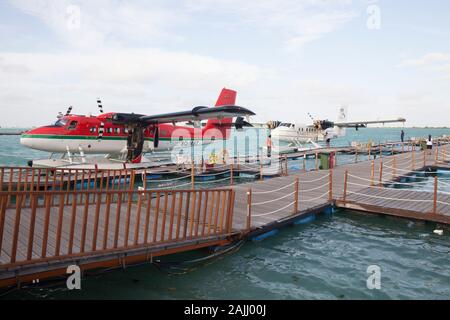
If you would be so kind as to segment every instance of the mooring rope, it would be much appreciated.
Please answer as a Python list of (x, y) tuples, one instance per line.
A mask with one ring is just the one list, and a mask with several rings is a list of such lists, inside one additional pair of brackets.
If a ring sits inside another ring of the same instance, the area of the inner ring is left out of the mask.
[(224, 174), (229, 173), (232, 171), (230, 170), (226, 170), (226, 171), (215, 173), (208, 174), (204, 173), (202, 173), (195, 176), (216, 176)]
[(293, 183), (287, 185), (274, 190), (264, 191), (256, 192), (258, 191), (252, 191), (252, 194), (257, 195), (267, 194), (283, 190), (294, 185), (297, 182), (293, 182)]
[(271, 212), (260, 214), (252, 214), (252, 217), (259, 217), (271, 215), (279, 212), (286, 209), (291, 206), (295, 204), (295, 201), (291, 203), (286, 206)]
[(196, 184), (202, 184), (211, 183), (223, 181), (231, 179), (231, 177), (226, 177), (224, 178), (211, 180), (203, 181), (195, 181)]
[(347, 193), (352, 194), (354, 194), (366, 197), (380, 199), (396, 201), (400, 201), (421, 202), (434, 202), (434, 200), (429, 200), (423, 199), (425, 200), (415, 199), (409, 199), (395, 198), (379, 196), (363, 194), (361, 193), (349, 191), (347, 191)]
[(330, 178), (329, 177), (331, 173), (329, 173), (319, 178), (312, 180), (300, 180), (302, 184), (303, 183), (311, 183), (315, 182), (320, 181), (326, 178)]
[(185, 176), (173, 178), (171, 179), (150, 179), (146, 177), (146, 179), (144, 180), (156, 183), (161, 182), (167, 182), (176, 181), (184, 179), (191, 177), (191, 175), (185, 175)]
[[(382, 180), (381, 183), (384, 184), (393, 184), (404, 185), (423, 184), (425, 185), (429, 183), (425, 181), (420, 181), (416, 182), (406, 183), (398, 182), (390, 180)], [(373, 180), (365, 178), (350, 174), (347, 175), (350, 177), (369, 182), (376, 184), (378, 184), (381, 182), (378, 180)]]
[(262, 202), (257, 203), (253, 203), (252, 201), (252, 206), (255, 206), (262, 205), (275, 202), (286, 198), (295, 194), (296, 193), (295, 191), (291, 193), (279, 198), (275, 199)]
[(303, 190), (304, 189), (300, 189), (300, 192), (305, 193), (310, 192), (321, 189), (325, 187), (329, 187), (329, 183), (325, 183), (327, 184), (324, 184), (320, 186), (314, 188)]
[(300, 201), (305, 202), (312, 202), (320, 199), (326, 196), (329, 196), (329, 192), (328, 191), (323, 194), (317, 197), (308, 199), (303, 199)]

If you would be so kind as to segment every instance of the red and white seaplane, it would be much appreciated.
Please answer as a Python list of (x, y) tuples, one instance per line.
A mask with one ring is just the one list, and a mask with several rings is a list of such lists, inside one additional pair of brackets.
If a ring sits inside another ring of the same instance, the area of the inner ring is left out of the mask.
[[(24, 133), (21, 137), (21, 144), (30, 148), (53, 153), (62, 154), (61, 159), (53, 158), (29, 161), (29, 165), (35, 167), (89, 167), (93, 166), (105, 168), (120, 166), (124, 163), (132, 167), (147, 167), (150, 162), (147, 158), (143, 157), (143, 153), (159, 150), (167, 151), (172, 149), (180, 143), (208, 143), (229, 138), (231, 126), (239, 128), (247, 122), (242, 119), (255, 114), (246, 108), (235, 105), (236, 97), (236, 91), (223, 88), (214, 108), (199, 106), (187, 111), (176, 112), (149, 116), (131, 113), (104, 113), (100, 100), (97, 101), (100, 112), (99, 116), (71, 114), (72, 106), (68, 109), (65, 115), (60, 113), (57, 120), (54, 124), (33, 129)], [(86, 154), (101, 154), (106, 156), (87, 159)], [(188, 122), (195, 125), (176, 125), (181, 122)], [(201, 126), (200, 120), (208, 120), (205, 126)], [(233, 124), (233, 117), (237, 118)]]

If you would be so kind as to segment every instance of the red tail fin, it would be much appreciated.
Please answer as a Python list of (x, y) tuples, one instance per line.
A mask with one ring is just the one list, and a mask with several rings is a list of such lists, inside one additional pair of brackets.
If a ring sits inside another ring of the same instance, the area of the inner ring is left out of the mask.
[[(204, 128), (204, 132), (209, 131), (214, 131), (219, 130), (221, 134), (224, 139), (228, 139), (229, 137), (231, 124), (233, 119), (231, 118), (225, 118), (220, 120), (218, 119), (210, 119)], [(236, 105), (236, 100), (237, 92), (229, 89), (223, 88), (221, 92), (215, 105), (216, 107), (228, 105)], [(211, 133), (207, 134), (211, 136)], [(210, 130), (215, 129), (217, 130)]]

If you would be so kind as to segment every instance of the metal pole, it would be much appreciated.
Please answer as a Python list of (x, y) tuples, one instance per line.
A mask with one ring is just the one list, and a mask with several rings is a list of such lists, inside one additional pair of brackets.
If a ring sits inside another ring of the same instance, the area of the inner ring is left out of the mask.
[(295, 191), (294, 198), (295, 196), (294, 214), (298, 212), (299, 196), (299, 179), (298, 176), (295, 180), (295, 186), (294, 184)]

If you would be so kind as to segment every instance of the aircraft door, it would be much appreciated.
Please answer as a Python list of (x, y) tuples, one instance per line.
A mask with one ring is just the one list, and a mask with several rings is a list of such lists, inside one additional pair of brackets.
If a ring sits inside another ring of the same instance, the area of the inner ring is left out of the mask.
[(139, 162), (143, 151), (144, 143), (144, 129), (140, 126), (133, 126), (128, 128), (127, 145), (127, 161), (135, 163), (135, 162)]

